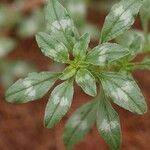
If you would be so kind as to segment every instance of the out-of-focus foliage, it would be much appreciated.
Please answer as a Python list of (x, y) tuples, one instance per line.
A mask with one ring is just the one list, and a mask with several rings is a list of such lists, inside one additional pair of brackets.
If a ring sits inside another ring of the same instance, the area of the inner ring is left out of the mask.
[[(36, 28), (35, 30), (35, 25), (33, 28), (33, 24), (28, 25), (28, 27), (24, 26), (22, 28), (22, 24), (26, 25), (25, 24), (25, 14), (21, 13), (19, 13), (19, 9), (18, 9), (20, 5), (23, 1), (18, 3), (19, 2), (15, 1), (12, 6), (12, 8), (8, 8), (10, 7), (2, 4), (0, 4), (0, 82), (6, 89), (11, 84), (18, 78), (24, 76), (31, 71), (33, 71), (33, 68), (31, 64), (27, 63), (24, 61), (11, 61), (11, 60), (7, 58), (7, 55), (15, 49), (17, 45), (18, 40), (17, 42), (18, 37), (21, 38), (33, 36), (35, 33), (39, 31), (39, 28), (38, 29)], [(39, 19), (43, 18), (44, 17), (39, 18), (39, 14), (35, 13), (35, 11), (33, 11), (33, 14), (31, 11), (31, 16), (32, 16), (31, 20), (39, 27), (38, 18)], [(11, 34), (10, 33), (12, 32), (16, 33), (12, 38)], [(40, 13), (41, 11), (39, 10), (38, 12)], [(37, 18), (35, 19), (33, 21), (33, 18)], [(17, 32), (18, 32), (18, 35), (17, 36)]]
[(24, 77), (28, 73), (34, 70), (33, 68), (35, 67), (31, 66), (32, 65), (23, 61), (12, 61), (4, 59), (0, 59), (0, 83), (5, 87), (3, 88), (8, 88), (8, 86), (10, 86), (14, 81), (20, 77)]
[(6, 56), (7, 56), (7, 54), (13, 50), (15, 48), (16, 44), (15, 40), (12, 39), (7, 37), (0, 37), (0, 59)]
[(22, 19), (21, 19), (17, 29), (17, 32), (20, 37), (25, 38), (34, 36), (37, 32), (38, 31), (42, 31), (44, 27), (44, 23), (43, 25), (44, 20), (44, 16), (41, 9), (35, 9), (30, 16), (23, 16)]

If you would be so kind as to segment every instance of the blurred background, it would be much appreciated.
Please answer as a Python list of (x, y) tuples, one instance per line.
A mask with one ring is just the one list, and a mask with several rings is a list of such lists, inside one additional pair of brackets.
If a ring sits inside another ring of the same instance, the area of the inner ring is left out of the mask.
[[(0, 150), (65, 150), (62, 140), (64, 125), (71, 113), (78, 107), (90, 99), (90, 98), (83, 93), (79, 87), (76, 87), (73, 105), (72, 104), (71, 110), (55, 128), (51, 129), (44, 129), (43, 122), (45, 106), (47, 102), (49, 94), (40, 100), (26, 104), (18, 105), (6, 103), (4, 95), (5, 91), (18, 78), (26, 76), (28, 72), (49, 70), (60, 71), (65, 67), (53, 62), (42, 54), (35, 41), (34, 35), (39, 31), (45, 30), (45, 23), (43, 11), (43, 7), (46, 1), (42, 0), (0, 0)], [(100, 32), (102, 26), (106, 15), (113, 4), (120, 0), (59, 0), (70, 12), (80, 33), (89, 32), (91, 35), (91, 42), (90, 44), (91, 48), (97, 45), (98, 43)], [(123, 139), (122, 150), (150, 150), (150, 111), (143, 116), (134, 115), (114, 105), (120, 115), (123, 135)], [(89, 135), (78, 145), (73, 150), (109, 150), (103, 139), (99, 135), (95, 128), (93, 128)], [(141, 71), (136, 71), (134, 75), (149, 105), (150, 97), (150, 72), (145, 70)], [(133, 27), (138, 30), (142, 30), (141, 20), (138, 18)], [(136, 59), (140, 61), (143, 57), (142, 53)]]

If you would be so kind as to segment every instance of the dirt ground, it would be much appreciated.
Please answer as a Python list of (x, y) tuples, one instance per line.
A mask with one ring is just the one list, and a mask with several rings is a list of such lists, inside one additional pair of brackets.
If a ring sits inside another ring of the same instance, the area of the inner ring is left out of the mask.
[[(83, 94), (80, 88), (76, 87), (76, 90), (74, 98), (73, 104), (70, 111), (56, 127), (52, 129), (45, 129), (43, 126), (44, 109), (49, 95), (48, 93), (43, 99), (33, 102), (26, 104), (20, 105), (10, 104), (5, 102), (4, 93), (4, 89), (0, 85), (0, 150), (66, 150), (62, 143), (62, 137), (63, 133), (64, 125), (70, 115), (76, 108), (84, 103), (91, 98)], [(114, 106), (120, 115), (122, 128), (122, 132), (123, 142), (121, 150), (150, 150), (150, 111), (146, 114), (142, 116), (135, 115), (116, 106)], [(40, 70), (47, 70), (53, 68), (52, 62), (41, 53), (34, 39), (27, 39), (29, 40), (20, 41), (18, 47), (7, 57), (13, 60), (19, 59), (27, 61), (33, 63)], [(78, 145), (73, 150), (109, 150), (103, 139), (99, 135), (95, 127), (85, 139)], [(146, 99), (148, 106), (150, 106), (150, 71), (138, 71), (134, 75), (139, 84)], [(89, 13), (88, 20), (97, 24), (102, 24), (104, 19), (104, 15), (100, 14), (96, 15), (96, 12)], [(136, 28), (140, 28), (140, 24), (138, 19), (135, 25)]]

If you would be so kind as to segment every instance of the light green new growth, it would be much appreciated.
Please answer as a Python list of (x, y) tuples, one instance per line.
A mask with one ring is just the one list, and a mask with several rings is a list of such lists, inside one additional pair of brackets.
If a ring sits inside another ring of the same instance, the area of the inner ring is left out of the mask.
[[(140, 69), (146, 67), (150, 64), (149, 61), (143, 61), (143, 64), (135, 64), (130, 62), (143, 48), (143, 40), (138, 33), (131, 35), (132, 40), (124, 42), (121, 37), (119, 41), (120, 44), (114, 43), (110, 41), (124, 33), (129, 29), (134, 22), (135, 18), (138, 14), (143, 2), (142, 0), (123, 0), (117, 4), (114, 5), (105, 20), (101, 35), (100, 44), (91, 50), (89, 46), (90, 41), (90, 37), (88, 33), (81, 35), (79, 35), (72, 18), (65, 8), (56, 0), (48, 0), (48, 4), (45, 10), (45, 14), (47, 22), (47, 29), (45, 32), (41, 32), (36, 35), (36, 40), (44, 55), (60, 63), (64, 63), (68, 66), (60, 73), (43, 72), (43, 73), (30, 73), (27, 78), (18, 80), (15, 84), (10, 87), (6, 93), (6, 98), (8, 102), (15, 103), (24, 103), (42, 98), (50, 89), (58, 79), (63, 82), (55, 87), (51, 94), (46, 107), (44, 123), (46, 128), (52, 128), (61, 120), (68, 111), (71, 106), (73, 98), (74, 90), (73, 85), (75, 81), (87, 95), (94, 97), (94, 99), (77, 109), (77, 110), (68, 121), (65, 127), (64, 136), (63, 140), (66, 147), (71, 148), (82, 140), (89, 132), (95, 123), (96, 123), (98, 131), (112, 150), (119, 150), (121, 142), (121, 130), (119, 117), (115, 110), (111, 107), (111, 101), (122, 107), (134, 113), (143, 114), (147, 111), (147, 106), (143, 96), (137, 84), (131, 74), (136, 68)], [(100, 88), (100, 94), (97, 89), (98, 85)]]

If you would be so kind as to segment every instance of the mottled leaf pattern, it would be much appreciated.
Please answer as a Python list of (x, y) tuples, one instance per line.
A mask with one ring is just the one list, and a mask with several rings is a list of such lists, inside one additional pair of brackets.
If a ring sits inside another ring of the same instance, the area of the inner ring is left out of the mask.
[(15, 103), (26, 103), (26, 102), (34, 100), (39, 99), (45, 95), (53, 85), (58, 78), (59, 73), (42, 72), (40, 73), (30, 73), (27, 78), (18, 80), (18, 81), (9, 88), (6, 93), (6, 98), (8, 102)]
[(51, 35), (61, 42), (63, 42), (66, 46), (67, 48), (72, 49), (72, 48), (76, 41), (77, 37), (76, 28), (74, 26), (73, 20), (71, 18), (69, 14), (65, 8), (56, 0), (48, 0), (48, 4), (46, 9), (45, 12), (47, 23), (47, 28)]
[(73, 97), (73, 82), (71, 81), (66, 81), (56, 87), (53, 91), (50, 97), (46, 107), (45, 114), (45, 125), (47, 128), (51, 128), (57, 124), (55, 123), (58, 123), (67, 112), (69, 109), (71, 105)]
[(75, 57), (79, 57), (80, 59), (84, 59), (86, 56), (86, 51), (89, 45), (90, 39), (90, 37), (88, 33), (87, 33), (83, 35), (75, 45), (73, 49), (73, 54)]
[(38, 45), (41, 49), (41, 50), (45, 55), (58, 62), (65, 63), (67, 63), (69, 59), (69, 56), (68, 51), (64, 44), (56, 40), (51, 36), (46, 33), (41, 32), (37, 34), (36, 37), (36, 38)]
[(107, 96), (109, 96), (113, 101), (113, 102), (122, 107), (134, 113), (141, 114), (145, 113), (147, 110), (147, 105), (146, 105), (144, 97), (141, 92), (138, 86), (132, 77), (130, 76), (123, 75), (119, 73), (109, 72), (102, 74), (101, 82), (104, 90)]
[(97, 128), (100, 134), (104, 139), (108, 145), (109, 145), (112, 150), (119, 150), (121, 142), (121, 132), (119, 116), (118, 115), (104, 95), (101, 94), (101, 96), (98, 102), (97, 111), (97, 115), (96, 120)]
[(85, 104), (76, 110), (76, 111), (71, 117), (68, 121), (65, 127), (64, 136), (64, 138), (63, 138), (65, 146), (68, 146), (66, 147), (71, 148), (80, 142), (89, 132), (93, 126), (95, 121), (96, 111), (95, 101), (94, 100), (90, 102), (89, 102), (86, 104)]
[(128, 55), (129, 55), (129, 51), (128, 49), (123, 47), (120, 45), (113, 43), (106, 43), (102, 44), (94, 48), (93, 50), (89, 51), (89, 53), (87, 55), (86, 61), (90, 63), (95, 65), (104, 66), (113, 62), (117, 61), (117, 60), (122, 58)]
[(140, 8), (142, 4), (142, 0), (121, 0), (121, 2), (117, 4), (115, 4), (112, 8), (110, 12), (106, 18), (102, 29), (101, 36), (101, 42), (103, 43), (111, 40), (115, 38), (121, 34), (125, 31), (129, 29), (134, 22), (135, 19), (134, 18), (138, 13)]
[(92, 96), (96, 96), (96, 82), (94, 77), (88, 70), (84, 69), (79, 69), (81, 70), (78, 70), (76, 77), (76, 81), (78, 85), (82, 88), (85, 93)]

